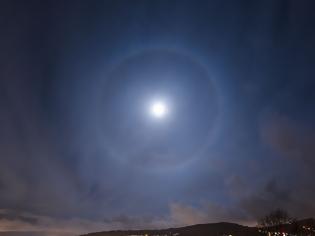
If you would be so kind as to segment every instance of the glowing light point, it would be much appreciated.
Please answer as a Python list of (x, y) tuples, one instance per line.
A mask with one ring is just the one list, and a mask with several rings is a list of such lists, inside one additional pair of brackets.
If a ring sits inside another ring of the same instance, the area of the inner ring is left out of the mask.
[(168, 112), (168, 110), (166, 104), (160, 101), (155, 101), (157, 102), (152, 103), (150, 109), (150, 111), (151, 115), (155, 117), (156, 118), (162, 118), (166, 116)]

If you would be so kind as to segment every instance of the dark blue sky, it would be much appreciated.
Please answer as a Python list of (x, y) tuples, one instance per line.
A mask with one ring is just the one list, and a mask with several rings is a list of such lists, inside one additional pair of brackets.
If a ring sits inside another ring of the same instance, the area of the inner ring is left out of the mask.
[[(226, 221), (253, 224), (257, 218), (280, 206), (297, 218), (315, 216), (314, 156), (315, 150), (315, 83), (314, 14), (315, 4), (311, 1), (159, 1), (2, 1), (0, 5), (0, 176), (0, 230), (18, 229), (26, 231), (43, 230), (49, 233), (61, 228), (63, 233), (77, 233), (117, 228), (165, 227), (207, 222)], [(158, 122), (147, 114), (147, 105), (155, 96), (168, 100), (171, 112), (168, 118)]]

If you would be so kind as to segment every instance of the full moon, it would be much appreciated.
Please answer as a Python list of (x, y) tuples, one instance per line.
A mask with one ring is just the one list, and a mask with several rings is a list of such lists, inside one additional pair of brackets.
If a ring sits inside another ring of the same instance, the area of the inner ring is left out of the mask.
[(168, 108), (166, 104), (164, 102), (160, 101), (156, 101), (152, 103), (150, 107), (150, 113), (153, 117), (158, 118), (160, 119), (165, 117), (166, 116), (168, 112)]

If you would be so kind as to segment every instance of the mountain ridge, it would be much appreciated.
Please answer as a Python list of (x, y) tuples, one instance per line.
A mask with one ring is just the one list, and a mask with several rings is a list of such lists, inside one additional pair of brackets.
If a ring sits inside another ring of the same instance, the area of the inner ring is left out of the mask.
[[(308, 230), (309, 235), (315, 235), (315, 220), (312, 218), (306, 218), (308, 219), (303, 219), (290, 224), (286, 224), (277, 226), (265, 227), (256, 227), (244, 226), (236, 223), (224, 222), (198, 224), (186, 226), (175, 228), (159, 229), (155, 229), (149, 230), (150, 229), (136, 230), (115, 230), (109, 231), (97, 232), (81, 235), (82, 236), (152, 236), (212, 236), (210, 235), (217, 236), (260, 236), (268, 233), (269, 232), (281, 232), (292, 233), (296, 231), (302, 232)], [(310, 231), (309, 229), (314, 229), (314, 231)]]

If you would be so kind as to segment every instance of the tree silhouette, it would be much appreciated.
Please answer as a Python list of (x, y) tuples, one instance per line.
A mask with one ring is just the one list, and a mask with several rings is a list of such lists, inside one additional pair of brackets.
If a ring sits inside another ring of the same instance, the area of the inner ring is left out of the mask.
[(258, 225), (261, 227), (267, 227), (280, 225), (290, 223), (292, 222), (293, 218), (290, 217), (288, 213), (284, 210), (280, 209), (276, 209), (258, 220)]

